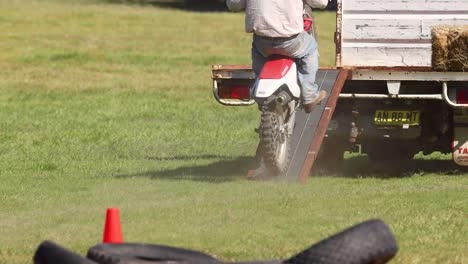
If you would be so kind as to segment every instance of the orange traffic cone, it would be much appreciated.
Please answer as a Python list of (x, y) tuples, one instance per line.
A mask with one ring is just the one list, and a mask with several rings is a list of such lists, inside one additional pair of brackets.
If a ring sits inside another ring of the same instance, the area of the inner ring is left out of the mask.
[(122, 234), (120, 221), (119, 210), (118, 208), (108, 208), (107, 210), (103, 238), (103, 243), (121, 243), (123, 242), (123, 238)]

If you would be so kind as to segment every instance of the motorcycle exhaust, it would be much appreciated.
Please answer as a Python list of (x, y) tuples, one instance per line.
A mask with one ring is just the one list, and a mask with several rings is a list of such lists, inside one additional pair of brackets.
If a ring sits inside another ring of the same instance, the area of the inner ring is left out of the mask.
[(291, 100), (291, 96), (287, 92), (283, 91), (277, 95), (275, 99), (277, 103), (283, 106), (287, 105), (292, 99)]

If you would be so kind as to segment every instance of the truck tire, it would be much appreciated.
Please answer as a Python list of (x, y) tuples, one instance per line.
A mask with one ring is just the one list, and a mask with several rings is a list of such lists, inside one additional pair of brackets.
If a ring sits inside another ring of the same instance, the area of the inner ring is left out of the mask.
[(385, 146), (379, 147), (375, 149), (373, 149), (369, 152), (367, 153), (370, 161), (376, 163), (384, 163), (388, 162), (395, 163), (404, 163), (409, 161), (413, 158), (414, 154), (414, 153), (404, 149), (395, 147), (388, 147), (386, 144)]
[(87, 253), (87, 257), (101, 264), (145, 264), (154, 263), (177, 264), (187, 263), (194, 264), (220, 264), (221, 262), (210, 256), (200, 252), (167, 246), (132, 243), (123, 243), (121, 244), (99, 244), (90, 248)]
[(260, 141), (263, 159), (268, 170), (276, 176), (284, 175), (287, 171), (289, 164), (291, 154), (290, 151), (290, 137), (284, 130), (287, 120), (284, 120), (288, 113), (278, 111), (275, 106), (266, 105), (262, 107), (262, 111), (260, 127)]
[(334, 174), (342, 172), (344, 161), (344, 153), (347, 145), (345, 141), (337, 138), (330, 137), (325, 140), (321, 148), (318, 156), (316, 162), (314, 173), (322, 174), (323, 173), (327, 174), (330, 173)]
[(309, 263), (332, 264), (358, 264), (385, 263), (395, 256), (398, 250), (397, 242), (388, 226), (382, 220), (370, 220), (356, 225), (328, 238), (319, 242), (308, 249), (289, 259), (284, 262), (290, 264), (304, 264)]
[(51, 241), (43, 241), (38, 247), (34, 255), (33, 260), (33, 264), (55, 264), (59, 263), (64, 264), (96, 264), (96, 262), (90, 260), (69, 250), (58, 245)]

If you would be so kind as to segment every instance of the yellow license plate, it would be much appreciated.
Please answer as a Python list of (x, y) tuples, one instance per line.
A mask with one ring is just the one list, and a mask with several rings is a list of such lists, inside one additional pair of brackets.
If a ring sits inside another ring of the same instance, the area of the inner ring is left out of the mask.
[(374, 123), (377, 125), (418, 125), (420, 121), (420, 111), (396, 111), (376, 110), (374, 118)]

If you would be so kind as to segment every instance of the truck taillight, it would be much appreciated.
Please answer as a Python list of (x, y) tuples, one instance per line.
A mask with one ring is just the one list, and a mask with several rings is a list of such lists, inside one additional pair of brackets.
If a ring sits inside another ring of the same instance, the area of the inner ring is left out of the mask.
[(250, 98), (250, 87), (248, 86), (234, 85), (236, 86), (221, 86), (218, 91), (219, 98), (224, 99), (230, 99), (249, 100)]
[(456, 97), (457, 104), (468, 104), (468, 88), (458, 88), (457, 91), (457, 99)]

